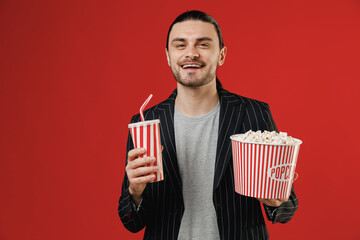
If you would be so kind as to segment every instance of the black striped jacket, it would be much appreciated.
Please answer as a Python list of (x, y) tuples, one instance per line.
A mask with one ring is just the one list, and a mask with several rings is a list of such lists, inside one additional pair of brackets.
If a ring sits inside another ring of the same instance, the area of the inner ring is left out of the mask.
[[(231, 144), (230, 136), (237, 133), (242, 133), (251, 130), (277, 130), (268, 105), (262, 102), (244, 97), (228, 92), (218, 85), (218, 91), (220, 102), (220, 111), (218, 141), (217, 146), (213, 192), (213, 201), (217, 216), (217, 222), (221, 239), (268, 239), (269, 237), (261, 210), (260, 202), (256, 199), (240, 195), (235, 192), (233, 170)], [(168, 99), (144, 112), (145, 120), (160, 119), (161, 144), (165, 147), (162, 153), (164, 172), (164, 181), (148, 184), (143, 194), (143, 200), (138, 211), (134, 209), (128, 189), (129, 183), (125, 173), (118, 210), (120, 218), (126, 228), (132, 232), (137, 232), (146, 227), (144, 239), (155, 239), (168, 240), (177, 239), (184, 208), (181, 179), (177, 162), (174, 129), (174, 106), (177, 90), (175, 90)], [(277, 209), (265, 206), (265, 211), (268, 219), (274, 223), (278, 222), (285, 223), (291, 219), (298, 206), (298, 202), (293, 189), (288, 202), (284, 203)], [(129, 133), (127, 147), (127, 152), (134, 147)], [(130, 122), (137, 122), (141, 120), (139, 115), (135, 115)]]

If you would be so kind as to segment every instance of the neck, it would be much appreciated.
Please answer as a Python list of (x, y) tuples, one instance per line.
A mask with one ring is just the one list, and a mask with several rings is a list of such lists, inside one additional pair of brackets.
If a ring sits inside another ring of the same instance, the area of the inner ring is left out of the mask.
[(190, 87), (184, 86), (178, 83), (177, 88), (178, 93), (175, 100), (175, 105), (178, 111), (187, 116), (192, 117), (196, 117), (204, 115), (208, 113), (215, 108), (218, 103), (219, 99), (216, 87), (216, 80), (214, 80), (209, 83), (203, 86), (197, 87)]

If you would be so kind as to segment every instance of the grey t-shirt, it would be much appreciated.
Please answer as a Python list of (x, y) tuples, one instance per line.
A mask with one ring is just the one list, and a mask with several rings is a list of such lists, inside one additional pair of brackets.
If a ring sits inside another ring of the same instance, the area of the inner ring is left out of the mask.
[(210, 112), (205, 115), (198, 117), (188, 117), (183, 115), (175, 108), (174, 120), (175, 130), (175, 139), (178, 163), (182, 182), (185, 211), (181, 223), (178, 240), (198, 239), (211, 240), (220, 239), (215, 210), (212, 199), (215, 162), (218, 136), (219, 114), (220, 106), (219, 102), (216, 107)]

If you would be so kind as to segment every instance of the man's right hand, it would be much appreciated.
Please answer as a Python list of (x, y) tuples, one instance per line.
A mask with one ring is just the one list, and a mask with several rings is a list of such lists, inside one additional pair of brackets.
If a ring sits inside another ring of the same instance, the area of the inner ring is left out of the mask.
[(158, 171), (158, 166), (146, 166), (156, 161), (155, 157), (140, 157), (147, 152), (142, 148), (137, 148), (129, 151), (128, 154), (128, 160), (126, 168), (126, 172), (130, 183), (129, 187), (129, 191), (132, 198), (137, 207), (140, 203), (142, 194), (145, 188), (147, 183), (156, 178), (155, 172)]

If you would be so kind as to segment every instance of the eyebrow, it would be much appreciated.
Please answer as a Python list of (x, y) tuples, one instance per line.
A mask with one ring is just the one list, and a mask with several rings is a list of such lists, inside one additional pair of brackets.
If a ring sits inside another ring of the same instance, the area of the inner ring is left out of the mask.
[(197, 41), (213, 41), (211, 38), (207, 37), (201, 37), (203, 38), (198, 38)]
[(185, 42), (185, 39), (183, 38), (175, 38), (171, 41), (174, 42), (178, 42), (176, 41)]
[[(207, 37), (200, 37), (202, 38), (197, 38), (196, 41), (213, 41), (211, 38)], [(183, 38), (175, 38), (171, 41), (174, 42), (185, 42), (187, 41)]]

